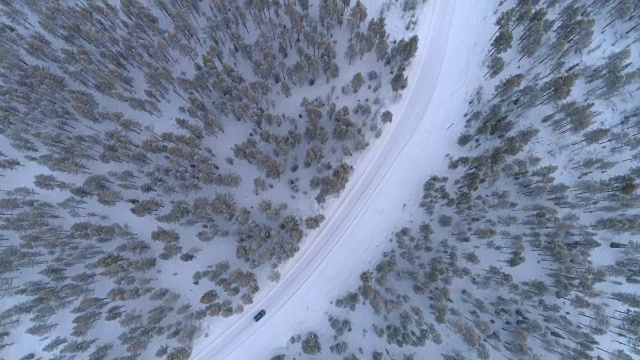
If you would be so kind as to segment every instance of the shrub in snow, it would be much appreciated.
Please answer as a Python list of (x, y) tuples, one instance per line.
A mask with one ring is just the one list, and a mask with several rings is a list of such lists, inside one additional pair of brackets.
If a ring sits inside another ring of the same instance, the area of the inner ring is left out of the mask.
[(187, 360), (190, 358), (191, 354), (191, 350), (190, 348), (182, 347), (178, 347), (171, 350), (167, 357), (167, 360)]
[(348, 292), (344, 297), (340, 298), (335, 301), (335, 305), (338, 307), (348, 308), (352, 311), (354, 311), (359, 301), (359, 294), (356, 292)]
[(341, 336), (343, 335), (345, 331), (350, 332), (351, 330), (351, 323), (349, 319), (345, 318), (341, 319), (333, 316), (334, 315), (330, 315), (328, 319), (330, 323), (331, 328), (335, 331), (336, 335)]
[(348, 350), (348, 345), (345, 341), (342, 341), (330, 346), (330, 350), (332, 353), (343, 354)]
[(315, 355), (321, 352), (321, 346), (320, 341), (318, 335), (314, 332), (309, 332), (301, 342), (301, 347), (303, 352), (308, 355)]
[(447, 227), (452, 225), (453, 219), (451, 216), (445, 215), (441, 215), (438, 220), (439, 225), (443, 227)]
[(323, 221), (325, 220), (325, 216), (321, 214), (318, 214), (318, 215), (306, 218), (305, 221), (305, 225), (307, 229), (312, 230), (318, 228)]

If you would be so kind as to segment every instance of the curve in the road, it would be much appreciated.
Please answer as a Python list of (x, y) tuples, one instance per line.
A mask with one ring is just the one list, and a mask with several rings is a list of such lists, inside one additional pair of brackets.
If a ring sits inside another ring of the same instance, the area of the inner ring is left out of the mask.
[[(412, 66), (415, 67), (414, 78), (409, 88), (405, 90), (406, 98), (400, 101), (399, 109), (395, 111), (396, 119), (372, 150), (356, 167), (353, 177), (356, 181), (349, 182), (344, 194), (339, 198), (328, 212), (328, 220), (313, 235), (306, 239), (307, 244), (289, 264), (285, 274), (279, 282), (255, 304), (255, 309), (268, 308), (268, 314), (259, 325), (275, 320), (276, 316), (305, 284), (341, 241), (347, 241), (343, 236), (366, 207), (384, 180), (393, 165), (423, 119), (435, 90), (446, 51), (451, 27), (451, 21), (455, 4), (455, 0), (441, 0), (432, 2), (426, 10), (428, 19), (422, 19), (419, 34), (421, 41), (417, 58)], [(191, 359), (198, 360), (225, 360), (239, 347), (246, 343), (262, 326), (253, 326), (253, 313), (248, 312), (242, 316), (234, 319), (234, 323), (222, 334), (195, 354)], [(416, 86), (428, 86), (429, 90), (416, 91)]]

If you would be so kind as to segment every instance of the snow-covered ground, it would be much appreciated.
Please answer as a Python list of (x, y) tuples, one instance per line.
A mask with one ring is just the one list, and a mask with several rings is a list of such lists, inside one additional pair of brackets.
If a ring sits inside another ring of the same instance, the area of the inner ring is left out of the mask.
[[(493, 30), (492, 22), (487, 19), (495, 5), (493, 1), (477, 2), (443, 0), (429, 2), (423, 10), (418, 27), (420, 42), (418, 53), (408, 73), (410, 83), (403, 97), (391, 109), (395, 118), (394, 122), (383, 134), (381, 139), (365, 153), (358, 163), (351, 181), (341, 197), (328, 205), (325, 213), (328, 220), (307, 238), (296, 258), (283, 266), (281, 281), (266, 288), (256, 296), (254, 307), (241, 316), (221, 320), (205, 329), (206, 335), (196, 341), (192, 359), (264, 359), (274, 347), (284, 346), (292, 334), (326, 325), (325, 314), (332, 300), (347, 287), (356, 283), (360, 272), (370, 262), (376, 259), (390, 244), (383, 241), (373, 242), (399, 225), (399, 218), (406, 218), (408, 213), (417, 209), (423, 181), (430, 175), (441, 173), (447, 165), (445, 154), (455, 148), (455, 138), (464, 124), (449, 120), (462, 118), (470, 90), (466, 84), (477, 84), (482, 76), (481, 63), (486, 44), (475, 42), (479, 38), (488, 38)], [(257, 325), (251, 317), (263, 307), (268, 313)]]

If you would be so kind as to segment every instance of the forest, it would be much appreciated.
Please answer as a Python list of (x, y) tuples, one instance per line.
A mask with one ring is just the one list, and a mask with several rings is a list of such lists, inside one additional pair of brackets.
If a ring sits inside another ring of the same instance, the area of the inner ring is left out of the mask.
[[(191, 356), (193, 340), (203, 335), (202, 322), (243, 313), (264, 283), (279, 281), (279, 266), (296, 255), (306, 234), (324, 222), (323, 208), (344, 190), (359, 155), (382, 134), (385, 125), (395, 121), (388, 105), (401, 96), (409, 81), (405, 71), (418, 49), (419, 37), (412, 33), (418, 1), (405, 1), (403, 6), (382, 6), (376, 14), (359, 0), (208, 1), (188, 0), (91, 0), (57, 1), (17, 0), (0, 2), (0, 178), (0, 356), (9, 359), (186, 359)], [(389, 32), (386, 20), (387, 13), (404, 19), (399, 31)]]
[(637, 99), (640, 86), (638, 1), (574, 0), (501, 0), (496, 6), (493, 36), (485, 39), (482, 79), (471, 90), (462, 133), (457, 135), (458, 147), (447, 154), (448, 170), (425, 179), (417, 213), (420, 220), (397, 223), (393, 232), (378, 235), (392, 244), (369, 269), (363, 269), (356, 284), (331, 301), (322, 326), (309, 327), (291, 336), (290, 342), (273, 348), (271, 360), (300, 359), (440, 359), (451, 360), (482, 359), (591, 359), (632, 360), (640, 357), (640, 211), (640, 104)]

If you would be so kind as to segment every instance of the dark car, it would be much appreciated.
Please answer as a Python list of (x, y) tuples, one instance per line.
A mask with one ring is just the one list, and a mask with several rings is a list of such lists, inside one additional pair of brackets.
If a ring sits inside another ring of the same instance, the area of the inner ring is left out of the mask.
[(266, 313), (266, 310), (262, 309), (254, 316), (254, 320), (257, 322), (258, 321), (264, 317)]

